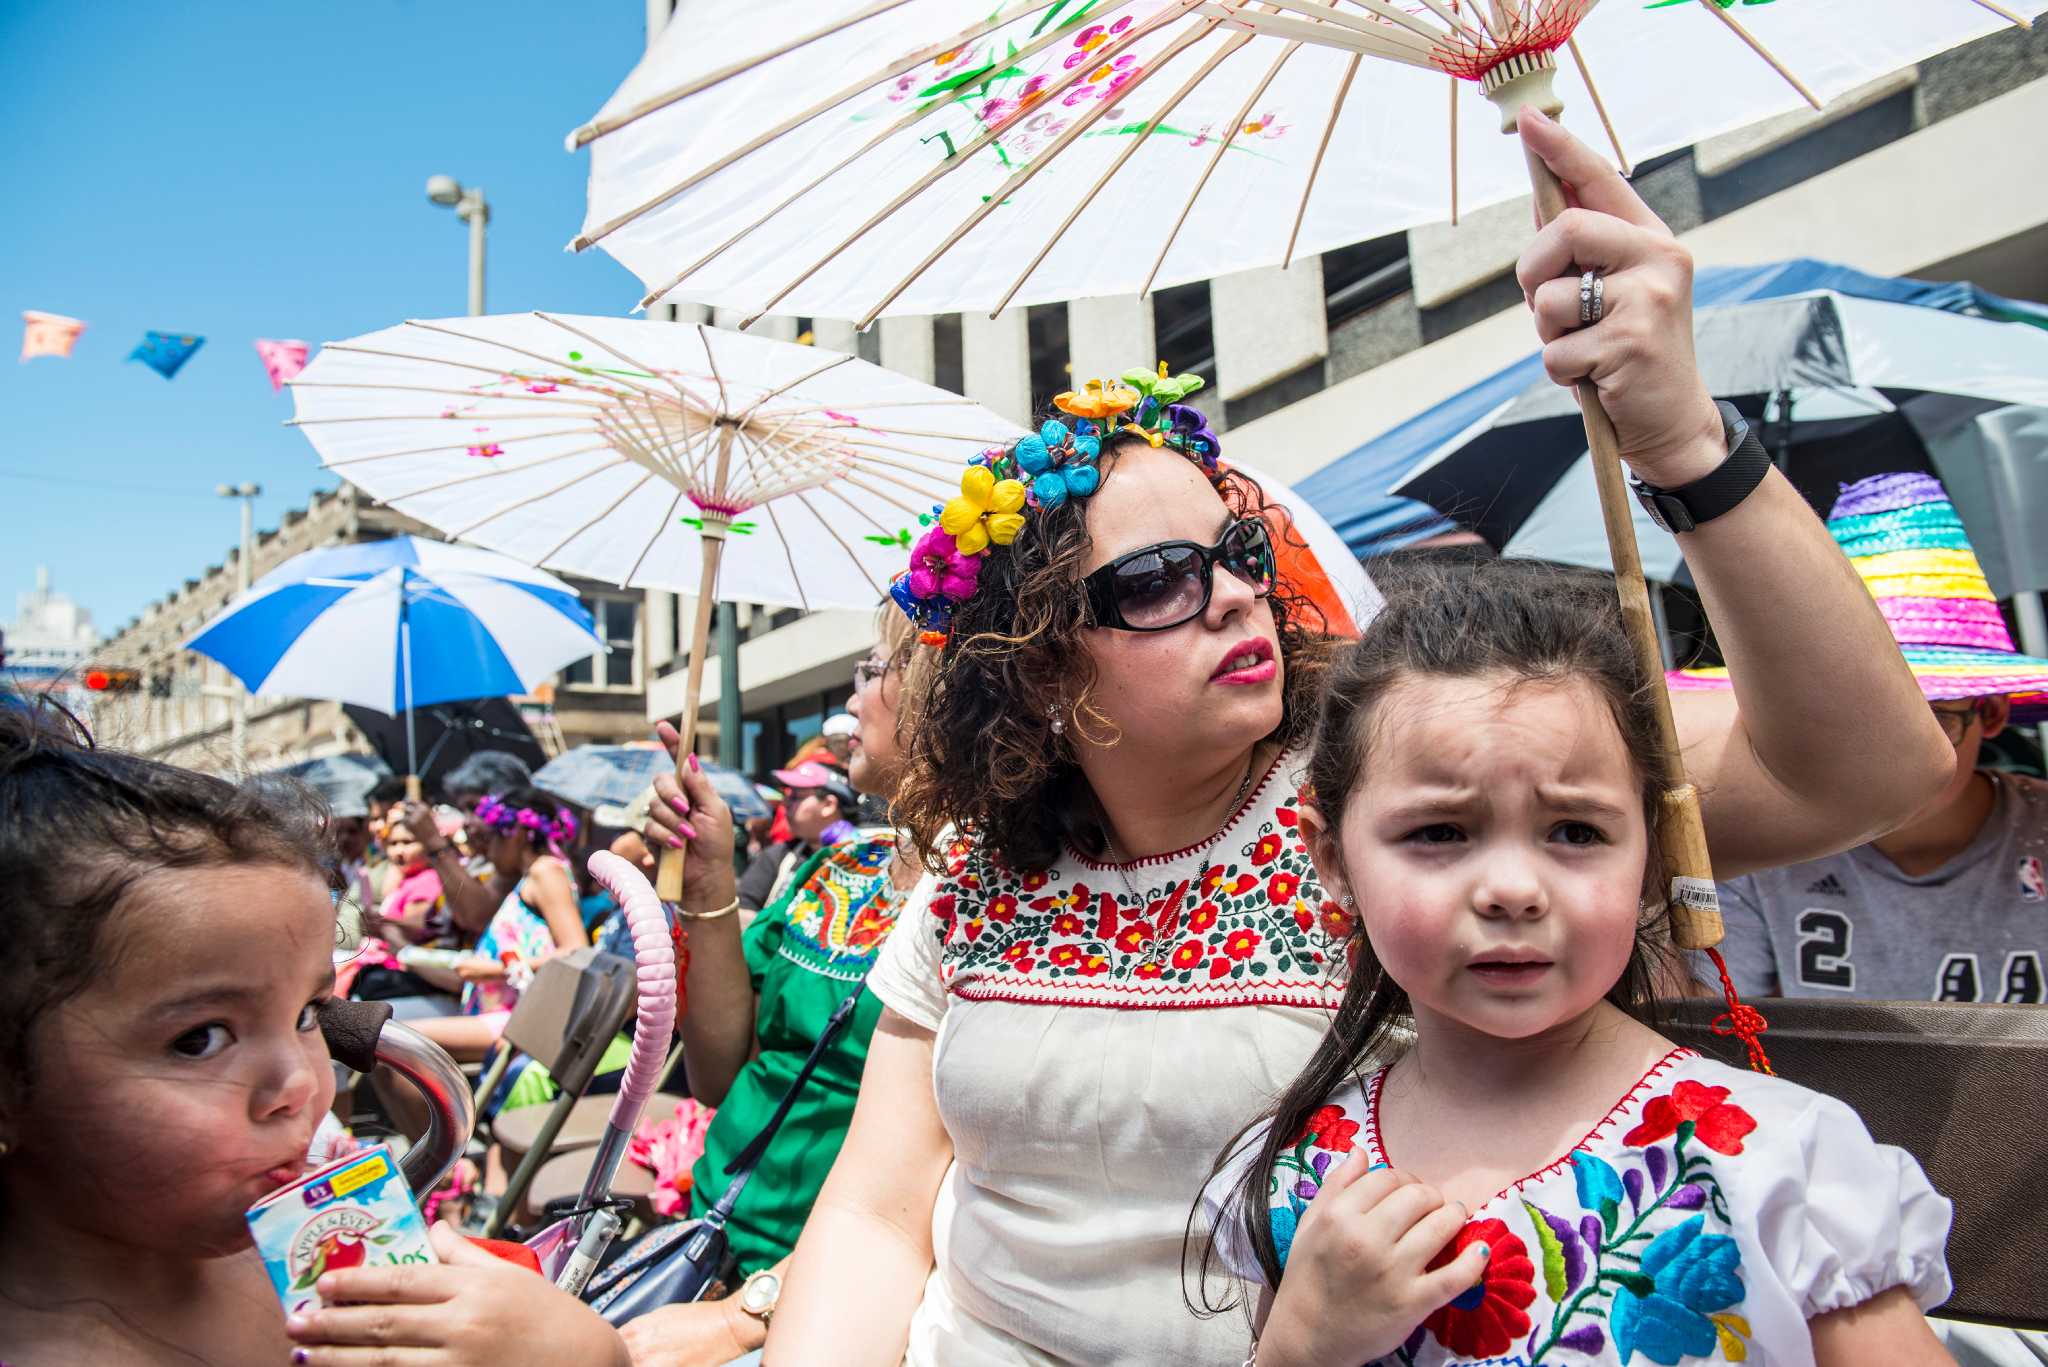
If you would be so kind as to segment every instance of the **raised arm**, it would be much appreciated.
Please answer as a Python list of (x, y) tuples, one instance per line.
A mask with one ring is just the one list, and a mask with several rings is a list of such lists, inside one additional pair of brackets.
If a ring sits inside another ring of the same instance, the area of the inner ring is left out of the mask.
[[(738, 1072), (752, 1055), (757, 998), (743, 950), (738, 915), (724, 910), (735, 902), (733, 863), (734, 828), (731, 813), (704, 774), (687, 769), (682, 784), (666, 773), (657, 778), (644, 837), (651, 851), (682, 847), (686, 855), (682, 906), (689, 938), (687, 970), (682, 985), (687, 1007), (677, 1021), (694, 1094), (707, 1105), (720, 1105)], [(664, 721), (656, 731), (673, 755), (680, 739), (675, 730)]]
[(799, 1367), (828, 1362), (838, 1367), (895, 1367), (903, 1358), (912, 1319), (933, 1264), (931, 1222), (938, 1191), (952, 1157), (952, 1145), (938, 1113), (933, 1087), (933, 1033), (886, 1008), (872, 1037), (850, 1132), (805, 1224), (768, 1340), (764, 1367)]
[[(1807, 859), (1868, 841), (1904, 822), (1940, 790), (1956, 761), (1873, 601), (1821, 522), (1775, 469), (1737, 507), (1678, 538), (1735, 682), (1732, 695), (1680, 694), (1671, 701), (1689, 776), (1699, 790), (1717, 877)], [(1714, 471), (1728, 456), (1720, 418), (1698, 372), (1693, 348), (1691, 256), (1608, 163), (1554, 123), (1524, 111), (1522, 135), (1567, 186), (1575, 205), (1532, 238), (1517, 267), (1543, 339), (1546, 370), (1561, 384), (1590, 378), (1598, 388), (1629, 466), (1647, 483), (1676, 490)], [(1603, 273), (1606, 311), (1602, 322), (1579, 326), (1578, 273), (1586, 268)]]
[(429, 864), (440, 878), (446, 904), (453, 920), (471, 935), (481, 934), (487, 927), (503, 896), (475, 877), (464, 866), (458, 849), (439, 832), (430, 809), (420, 802), (408, 801), (402, 808), (403, 821), (409, 829), (419, 832)]

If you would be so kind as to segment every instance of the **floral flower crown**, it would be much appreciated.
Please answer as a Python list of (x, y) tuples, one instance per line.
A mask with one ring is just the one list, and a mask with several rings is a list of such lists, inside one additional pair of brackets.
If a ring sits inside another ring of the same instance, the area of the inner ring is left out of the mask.
[(1089, 380), (1082, 390), (1056, 394), (1052, 404), (1067, 417), (1046, 420), (1037, 431), (1007, 446), (989, 448), (971, 458), (961, 477), (961, 494), (918, 520), (929, 528), (912, 547), (909, 568), (892, 582), (891, 598), (921, 630), (921, 643), (940, 648), (947, 642), (952, 613), (976, 593), (983, 556), (994, 546), (1012, 544), (1030, 513), (1091, 496), (1100, 486), (1099, 454), (1104, 440), (1131, 434), (1156, 447), (1171, 447), (1196, 462), (1213, 485), (1223, 479), (1219, 442), (1202, 411), (1179, 401), (1205, 385), (1198, 374), (1171, 375), (1163, 360), (1155, 370), (1128, 369), (1115, 381)]
[(551, 819), (531, 807), (511, 808), (495, 795), (485, 797), (479, 802), (474, 814), (478, 821), (500, 834), (523, 830), (532, 843), (545, 843), (551, 847), (563, 847), (573, 840), (578, 828), (575, 816), (565, 809)]

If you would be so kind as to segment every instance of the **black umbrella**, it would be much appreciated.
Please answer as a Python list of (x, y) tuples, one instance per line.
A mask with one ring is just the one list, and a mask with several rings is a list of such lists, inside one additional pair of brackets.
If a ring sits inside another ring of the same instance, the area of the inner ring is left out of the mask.
[[(437, 704), (414, 711), (414, 734), (420, 760), (419, 772), (425, 791), (434, 791), (441, 777), (480, 750), (509, 752), (536, 770), (548, 759), (516, 708), (507, 698), (493, 698)], [(395, 769), (406, 763), (407, 744), (405, 719), (356, 705), (346, 705), (344, 711), (368, 739), (375, 752)]]

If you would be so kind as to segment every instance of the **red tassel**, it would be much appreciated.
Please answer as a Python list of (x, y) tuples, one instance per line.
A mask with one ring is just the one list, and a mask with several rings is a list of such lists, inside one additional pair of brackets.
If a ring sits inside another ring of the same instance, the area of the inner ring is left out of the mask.
[(685, 981), (690, 960), (688, 934), (679, 917), (672, 920), (671, 932), (675, 966), (676, 996), (676, 1013), (679, 1019), (686, 1009)]
[(1718, 1035), (1732, 1035), (1740, 1039), (1746, 1047), (1750, 1067), (1755, 1071), (1776, 1076), (1758, 1036), (1768, 1028), (1768, 1022), (1758, 1010), (1740, 1000), (1722, 956), (1717, 948), (1709, 947), (1706, 951), (1716, 966), (1729, 1010), (1711, 1021), (1710, 1028)]

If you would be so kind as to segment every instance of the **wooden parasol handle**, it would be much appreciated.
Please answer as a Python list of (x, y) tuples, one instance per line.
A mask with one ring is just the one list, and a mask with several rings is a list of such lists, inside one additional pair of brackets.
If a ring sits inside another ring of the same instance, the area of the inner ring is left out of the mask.
[[(1593, 383), (1587, 379), (1576, 385), (1624, 622), (1643, 679), (1654, 681), (1654, 705), (1660, 750), (1677, 784), (1664, 793), (1658, 829), (1669, 887), (1675, 943), (1684, 949), (1703, 949), (1718, 944), (1724, 935), (1696, 787), (1685, 780), (1684, 764), (1663, 672), (1662, 656), (1634, 532), (1632, 495), (1626, 484), (1616, 434)], [(1525, 145), (1525, 156), (1540, 223), (1548, 224), (1568, 206), (1563, 186), (1545, 162)]]
[[(705, 657), (713, 608), (716, 602), (719, 566), (730, 522), (704, 511), (700, 527), (702, 562), (699, 589), (696, 601), (675, 772), (679, 782), (693, 750), (698, 724)], [(664, 902), (679, 902), (683, 892), (685, 855), (681, 849), (670, 848), (660, 851), (655, 891)], [(734, 421), (720, 416), (713, 490), (726, 489), (736, 428)]]

